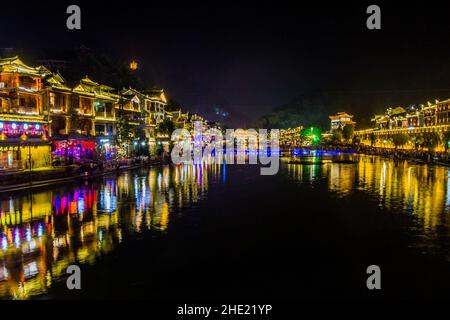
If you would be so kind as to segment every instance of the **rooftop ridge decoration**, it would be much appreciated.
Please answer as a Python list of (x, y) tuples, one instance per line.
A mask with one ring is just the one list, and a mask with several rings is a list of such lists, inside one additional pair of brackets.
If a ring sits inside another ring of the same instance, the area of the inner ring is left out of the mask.
[(19, 73), (28, 75), (39, 76), (43, 77), (52, 73), (49, 70), (43, 66), (31, 67), (24, 63), (18, 56), (0, 59), (0, 68), (2, 72), (9, 73)]
[(332, 119), (343, 117), (353, 118), (354, 116), (346, 112), (337, 112), (337, 114), (335, 115), (330, 115), (329, 118)]
[(51, 84), (49, 85), (53, 88), (62, 90), (67, 91), (71, 91), (71, 89), (65, 84), (66, 82), (64, 78), (58, 72), (52, 74), (47, 78), (45, 79), (46, 83)]
[(120, 95), (110, 92), (116, 89), (106, 85), (100, 84), (92, 80), (86, 75), (85, 78), (81, 79), (78, 85), (73, 88), (73, 92), (90, 96), (103, 99), (111, 100), (115, 100), (119, 99)]
[(149, 90), (146, 92), (145, 92), (149, 99), (153, 100), (157, 100), (167, 103), (167, 99), (165, 95), (164, 90), (155, 86)]

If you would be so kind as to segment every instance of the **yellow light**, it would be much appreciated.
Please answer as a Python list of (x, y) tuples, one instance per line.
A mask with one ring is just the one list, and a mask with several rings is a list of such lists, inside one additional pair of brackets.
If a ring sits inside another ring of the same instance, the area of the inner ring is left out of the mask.
[(138, 64), (137, 62), (133, 60), (130, 64), (130, 69), (133, 70), (137, 70), (138, 68)]

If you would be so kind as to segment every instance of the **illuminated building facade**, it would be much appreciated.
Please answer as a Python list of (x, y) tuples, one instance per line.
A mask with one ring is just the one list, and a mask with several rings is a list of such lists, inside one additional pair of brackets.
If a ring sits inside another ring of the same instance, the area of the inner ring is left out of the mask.
[(158, 124), (164, 120), (166, 113), (165, 109), (167, 104), (167, 100), (163, 89), (157, 88), (155, 87), (145, 93), (150, 102), (149, 118), (149, 122), (154, 125)]
[(125, 146), (127, 154), (131, 151), (137, 154), (144, 154), (147, 150), (150, 137), (154, 137), (154, 125), (150, 122), (151, 106), (151, 101), (148, 96), (134, 89), (131, 88), (121, 91), (121, 102), (118, 111), (118, 116), (126, 119), (133, 133), (134, 139), (132, 144)]
[(302, 146), (301, 132), (302, 132), (303, 127), (299, 126), (300, 127), (285, 129), (281, 129), (280, 132), (280, 144), (281, 146), (292, 147), (298, 147)]
[(375, 127), (380, 130), (390, 130), (400, 128), (412, 128), (421, 127), (425, 124), (433, 125), (436, 122), (433, 120), (435, 113), (435, 109), (430, 105), (426, 108), (422, 105), (417, 106), (413, 105), (406, 108), (400, 107), (392, 108), (388, 108), (385, 113), (380, 115), (376, 115), (371, 121), (375, 123)]
[(177, 109), (179, 110), (171, 111), (166, 111), (166, 117), (172, 120), (178, 128), (184, 128), (189, 130), (191, 126), (190, 127), (189, 118), (189, 113), (183, 113), (181, 109)]
[(119, 95), (113, 93), (113, 88), (93, 81), (87, 77), (79, 81), (79, 84), (73, 88), (73, 98), (77, 111), (81, 118), (76, 129), (78, 133), (89, 136), (107, 136), (115, 134), (114, 123), (116, 119), (116, 111), (119, 107)]
[(351, 125), (354, 127), (357, 123), (352, 120), (353, 116), (345, 112), (340, 112), (335, 115), (329, 116), (331, 122), (330, 127), (331, 132), (335, 131), (333, 130), (341, 129), (347, 125)]
[(63, 77), (58, 73), (54, 74), (50, 74), (44, 78), (44, 114), (48, 117), (50, 125), (51, 123), (49, 134), (50, 136), (67, 135), (70, 127), (70, 122), (71, 94), (71, 89), (67, 86)]
[(208, 121), (204, 119), (204, 118), (197, 114), (191, 114), (189, 118), (188, 125), (187, 124), (188, 130), (190, 130), (193, 134), (194, 128), (195, 121), (196, 122), (201, 122), (202, 127), (202, 131), (203, 131), (207, 130), (208, 126)]
[[(193, 129), (193, 121), (201, 121), (205, 130), (208, 126), (207, 121), (197, 115), (190, 115), (179, 110), (166, 110), (167, 100), (163, 89), (155, 87), (148, 91), (140, 92), (131, 88), (117, 92), (114, 88), (95, 82), (87, 76), (79, 81), (72, 89), (60, 73), (53, 73), (44, 67), (31, 67), (25, 64), (17, 57), (0, 59), (0, 168), (11, 168), (23, 169), (31, 166), (35, 168), (64, 163), (69, 163), (89, 160), (100, 161), (115, 159), (118, 155), (125, 156), (145, 154), (154, 149), (158, 140), (168, 145), (169, 136), (160, 136), (156, 132), (156, 126), (166, 118), (173, 120), (176, 127)], [(117, 146), (118, 123), (122, 120), (126, 122), (134, 141), (128, 145)], [(122, 148), (126, 148), (125, 152), (118, 152)]]
[(0, 168), (5, 169), (25, 169), (31, 167), (38, 167), (50, 165), (50, 148), (48, 140), (49, 128), (48, 117), (45, 116), (43, 108), (43, 78), (51, 73), (43, 67), (34, 68), (26, 65), (17, 57), (14, 57), (0, 60)]
[(442, 101), (436, 100), (434, 103), (428, 102), (427, 105), (413, 105), (406, 108), (400, 107), (386, 109), (385, 114), (377, 115), (372, 119), (375, 128), (356, 131), (354, 134), (360, 138), (361, 143), (372, 146), (389, 148), (394, 147), (391, 140), (394, 135), (400, 134), (404, 134), (408, 136), (409, 140), (407, 144), (401, 147), (405, 149), (410, 149), (415, 148), (414, 141), (424, 139), (428, 133), (437, 133), (441, 140), (435, 151), (444, 151), (443, 140), (443, 134), (450, 129), (450, 99)]

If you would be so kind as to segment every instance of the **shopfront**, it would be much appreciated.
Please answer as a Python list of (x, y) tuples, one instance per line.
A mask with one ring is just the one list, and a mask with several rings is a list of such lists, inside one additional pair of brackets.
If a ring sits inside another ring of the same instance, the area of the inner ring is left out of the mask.
[(65, 139), (67, 140), (52, 141), (52, 150), (53, 160), (54, 164), (63, 163), (72, 163), (90, 161), (95, 160), (95, 142), (86, 140), (74, 139)]

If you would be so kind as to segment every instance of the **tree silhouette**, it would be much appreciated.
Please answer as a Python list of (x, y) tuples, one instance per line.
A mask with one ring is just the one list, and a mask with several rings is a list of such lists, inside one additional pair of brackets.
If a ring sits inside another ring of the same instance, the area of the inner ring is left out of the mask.
[(399, 134), (395, 134), (392, 138), (392, 141), (396, 149), (400, 146), (402, 146), (406, 144), (409, 140), (409, 136), (407, 134), (401, 133), (397, 133)]
[(169, 135), (169, 137), (176, 128), (175, 124), (171, 119), (167, 118), (166, 118), (158, 124), (156, 128), (156, 132), (161, 134), (162, 135)]

